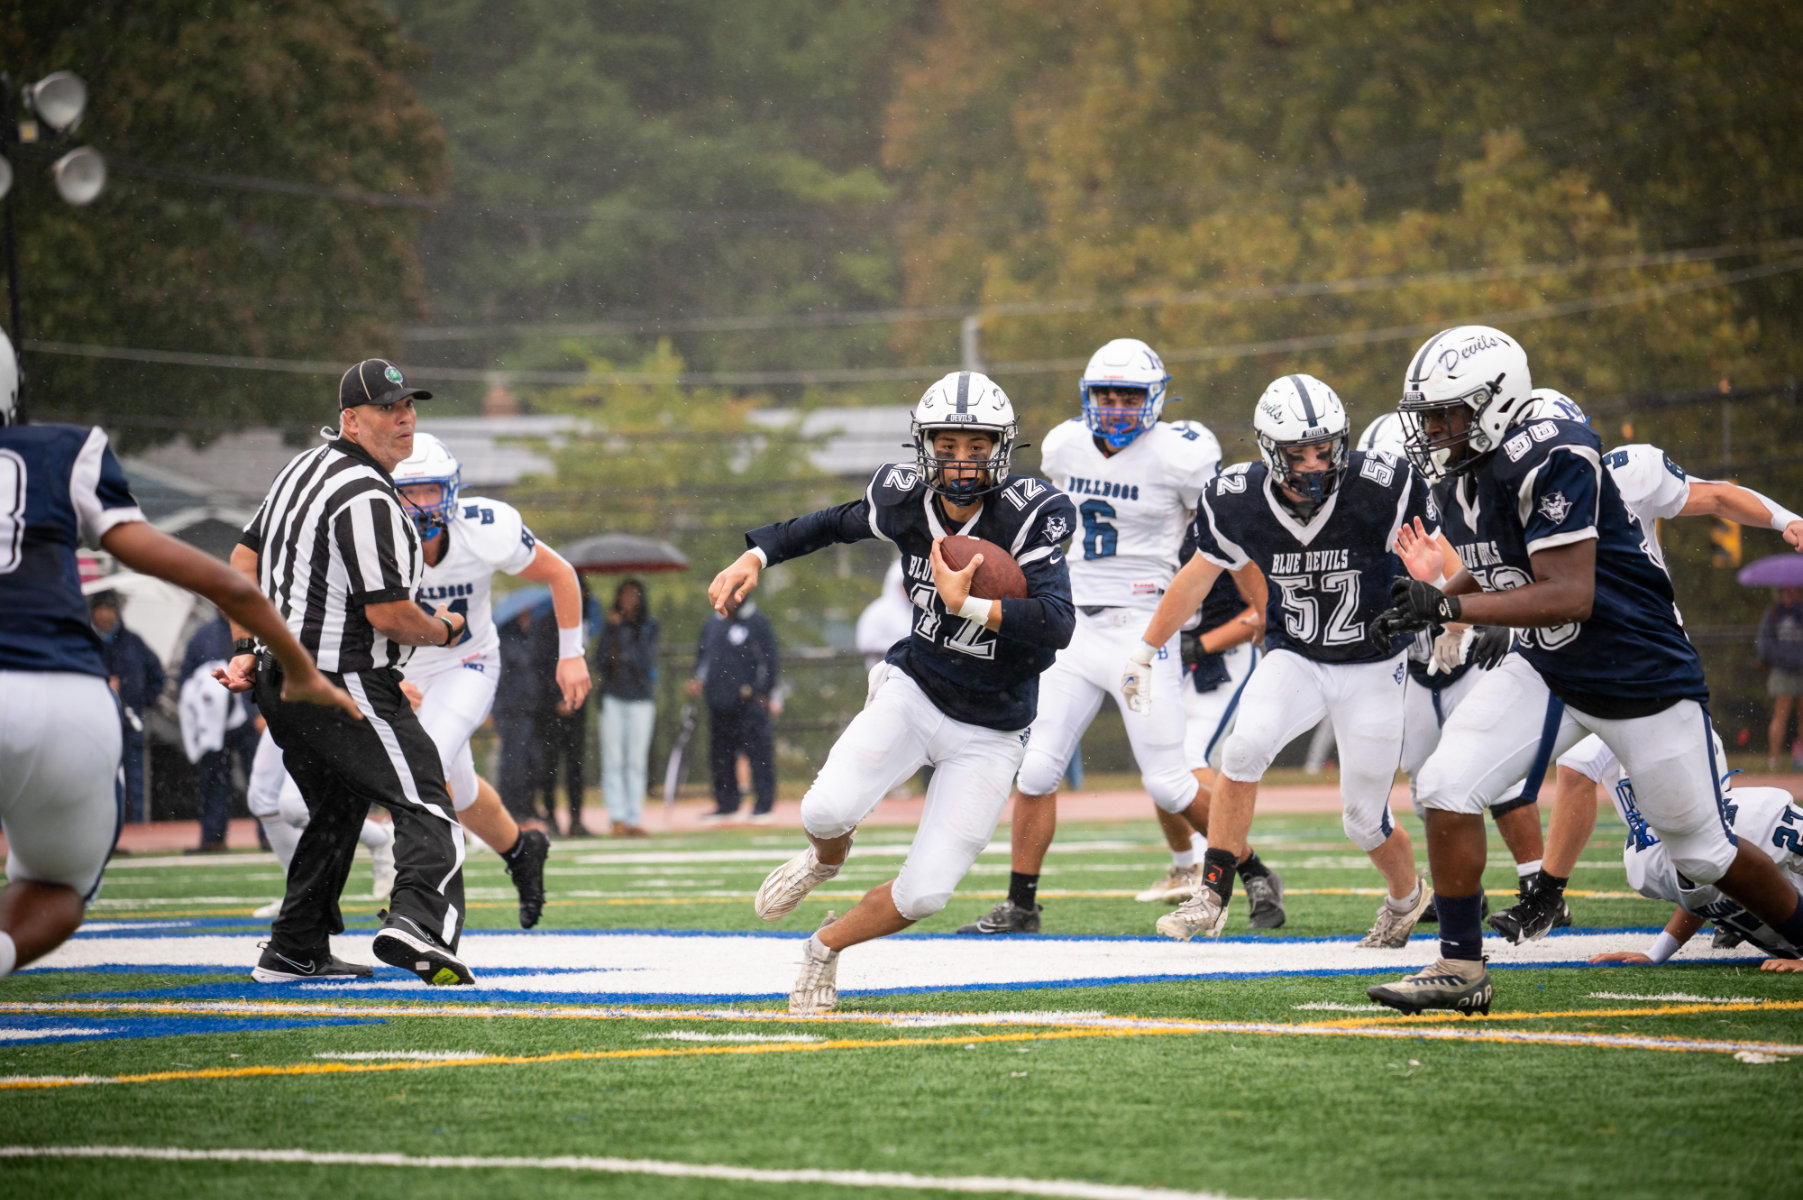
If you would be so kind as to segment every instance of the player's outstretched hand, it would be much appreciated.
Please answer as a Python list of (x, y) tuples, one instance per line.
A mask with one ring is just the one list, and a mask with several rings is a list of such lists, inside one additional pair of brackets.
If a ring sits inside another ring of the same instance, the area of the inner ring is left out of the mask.
[(1789, 522), (1782, 532), (1783, 540), (1797, 550), (1803, 551), (1803, 520)]
[(1466, 649), (1466, 661), (1487, 670), (1492, 669), (1505, 657), (1512, 645), (1512, 630), (1502, 626), (1485, 626), (1476, 628), (1476, 634)]
[(1763, 960), (1759, 969), (1765, 972), (1788, 973), (1803, 972), (1803, 960), (1778, 958)]
[(423, 704), (423, 693), (418, 686), (404, 679), (400, 685), (400, 689), (408, 701), (413, 712), (417, 713)]
[(307, 675), (300, 675), (290, 672), (284, 674), (281, 698), (285, 701), (293, 703), (305, 703), (339, 707), (358, 721), (364, 717), (356, 702), (347, 692), (333, 684), (314, 667)]
[(1393, 549), (1412, 578), (1429, 583), (1442, 577), (1443, 563), (1439, 541), (1428, 534), (1420, 517), (1416, 517), (1411, 524), (1406, 522), (1399, 529)]
[(1430, 661), (1427, 668), (1427, 674), (1452, 674), (1466, 659), (1466, 636), (1470, 631), (1469, 627), (1443, 630), (1435, 637)]
[(555, 677), (565, 705), (573, 712), (581, 708), (590, 692), (592, 685), (586, 658), (574, 656), (558, 660)]
[(211, 676), (229, 691), (239, 693), (251, 690), (255, 684), (257, 669), (257, 657), (252, 654), (236, 655), (229, 660), (224, 668), (216, 668)]
[(749, 550), (716, 575), (709, 587), (708, 596), (711, 607), (723, 617), (730, 617), (744, 599), (757, 585), (762, 563), (758, 555)]
[(1630, 965), (1656, 965), (1648, 955), (1638, 952), (1613, 952), (1593, 956), (1588, 960), (1591, 965), (1617, 964)]
[(962, 570), (953, 571), (944, 559), (941, 548), (942, 538), (934, 538), (930, 550), (930, 563), (939, 595), (950, 613), (957, 614), (969, 598), (974, 574), (983, 562), (983, 554), (977, 553), (970, 559)]

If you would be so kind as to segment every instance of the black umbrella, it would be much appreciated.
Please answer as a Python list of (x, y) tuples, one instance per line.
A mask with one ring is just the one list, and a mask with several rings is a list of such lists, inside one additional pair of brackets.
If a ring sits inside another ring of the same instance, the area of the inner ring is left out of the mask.
[(642, 573), (686, 570), (690, 566), (687, 557), (670, 543), (658, 539), (626, 534), (601, 534), (582, 539), (562, 549), (561, 554), (581, 573)]

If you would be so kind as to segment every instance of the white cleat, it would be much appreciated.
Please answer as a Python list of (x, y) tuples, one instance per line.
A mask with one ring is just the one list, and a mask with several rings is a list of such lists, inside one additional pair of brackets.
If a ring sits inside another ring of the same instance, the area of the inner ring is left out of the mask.
[(256, 909), (252, 914), (253, 918), (260, 920), (269, 920), (274, 918), (280, 913), (283, 903), (283, 898), (278, 898)]
[(820, 863), (811, 844), (806, 849), (771, 872), (758, 890), (754, 903), (756, 915), (764, 921), (775, 921), (790, 914), (815, 887), (837, 875), (841, 864), (828, 865)]
[(1222, 899), (1211, 887), (1201, 886), (1192, 898), (1158, 920), (1156, 927), (1159, 933), (1179, 941), (1186, 941), (1196, 936), (1212, 938), (1219, 937), (1225, 925), (1230, 901)]
[(1417, 872), (1417, 900), (1410, 908), (1400, 911), (1391, 908), (1386, 899), (1380, 903), (1374, 925), (1367, 935), (1356, 944), (1362, 948), (1400, 948), (1406, 946), (1413, 930), (1434, 896), (1425, 879), (1425, 872)]
[[(804, 944), (801, 971), (790, 993), (789, 1012), (793, 1014), (808, 1014), (830, 1012), (837, 1008), (836, 969), (839, 952), (825, 948), (814, 935)], [(820, 928), (832, 923), (834, 917), (830, 912)]]
[(1199, 863), (1188, 867), (1172, 866), (1166, 877), (1134, 896), (1137, 902), (1178, 904), (1193, 897), (1201, 884), (1202, 868)]
[(371, 898), (375, 900), (387, 900), (391, 895), (396, 878), (396, 868), (392, 837), (387, 843), (372, 850), (372, 868), (373, 882)]

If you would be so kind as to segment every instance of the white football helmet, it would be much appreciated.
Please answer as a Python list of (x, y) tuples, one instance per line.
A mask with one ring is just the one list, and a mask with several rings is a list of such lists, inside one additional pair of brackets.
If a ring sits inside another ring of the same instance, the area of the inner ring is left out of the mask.
[[(911, 434), (919, 470), (929, 489), (963, 505), (1005, 484), (1019, 425), (1010, 400), (997, 383), (980, 373), (965, 371), (948, 374), (929, 387), (915, 406), (911, 419)], [(945, 430), (989, 433), (994, 440), (990, 458), (979, 463), (937, 457), (932, 443), (934, 435)], [(981, 478), (941, 479), (945, 467), (978, 465), (985, 473)]]
[(1515, 419), (1516, 426), (1543, 419), (1557, 419), (1589, 424), (1589, 418), (1578, 405), (1563, 393), (1551, 388), (1537, 388), (1532, 391), (1528, 403), (1522, 406)]
[[(1092, 356), (1080, 381), (1081, 410), (1086, 426), (1113, 451), (1123, 448), (1159, 421), (1170, 376), (1156, 353), (1142, 340), (1121, 337), (1107, 343)], [(1111, 411), (1105, 413), (1091, 393), (1095, 388), (1134, 389), (1143, 394), (1137, 413), (1123, 417), (1120, 407), (1110, 405)]]
[(430, 539), (455, 519), (457, 500), (461, 485), (460, 462), (436, 436), (422, 432), (415, 432), (413, 453), (394, 468), (392, 475), (397, 489), (417, 485), (437, 484), (441, 490), (437, 502), (422, 504), (402, 494), (402, 503), (415, 522), (422, 538)]
[(1381, 415), (1368, 425), (1357, 440), (1356, 449), (1367, 452), (1374, 451), (1387, 452), (1401, 457), (1406, 455), (1406, 433), (1401, 416), (1398, 412), (1388, 412)]
[(0, 426), (12, 425), (17, 418), (17, 411), (19, 387), (19, 370), (18, 361), (11, 342), (4, 331), (0, 331)]
[[(1533, 389), (1526, 354), (1510, 336), (1489, 326), (1467, 325), (1444, 330), (1421, 345), (1408, 368), (1400, 410), (1408, 430), (1408, 453), (1413, 464), (1432, 482), (1463, 469), (1498, 446), (1514, 423), (1519, 409), (1528, 402)], [(1470, 411), (1466, 427), (1435, 440), (1428, 437), (1422, 419), (1426, 413), (1462, 406)]]
[[(1348, 465), (1350, 448), (1349, 421), (1342, 402), (1332, 388), (1306, 373), (1283, 376), (1270, 384), (1258, 401), (1253, 423), (1262, 454), (1274, 481), (1308, 494), (1315, 503), (1321, 503), (1333, 492)], [(1326, 471), (1295, 472), (1282, 449), (1332, 441), (1333, 447), (1331, 465)]]

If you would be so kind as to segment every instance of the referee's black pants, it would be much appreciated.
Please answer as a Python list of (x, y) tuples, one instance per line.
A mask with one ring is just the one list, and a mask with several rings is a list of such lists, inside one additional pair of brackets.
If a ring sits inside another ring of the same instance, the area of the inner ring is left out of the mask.
[(311, 815), (288, 868), (285, 900), (272, 928), (271, 947), (300, 955), (329, 947), (328, 935), (344, 932), (339, 902), (355, 853), (362, 823), (371, 802), (385, 807), (394, 817), (396, 878), (389, 905), (390, 919), (405, 918), (453, 952), (457, 948), (464, 916), (464, 839), (445, 785), (439, 752), (400, 688), (401, 672), (390, 668), (329, 677), (355, 697), (365, 718), (359, 722), (337, 708), (282, 702), (280, 669), (267, 659), (259, 672), (256, 700)]

